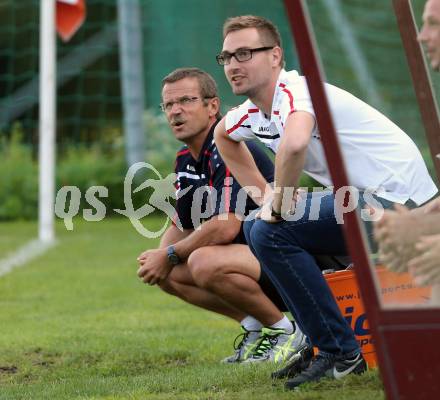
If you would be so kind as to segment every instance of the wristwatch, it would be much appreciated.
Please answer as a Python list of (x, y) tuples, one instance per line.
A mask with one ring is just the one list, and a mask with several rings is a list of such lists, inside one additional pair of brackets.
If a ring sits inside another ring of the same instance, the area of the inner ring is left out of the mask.
[(170, 264), (174, 266), (181, 263), (181, 259), (179, 257), (176, 253), (175, 249), (173, 245), (171, 245), (167, 247), (167, 256), (170, 263)]
[(282, 220), (282, 214), (277, 212), (273, 209), (273, 205), (271, 203), (271, 215), (274, 219), (278, 221)]

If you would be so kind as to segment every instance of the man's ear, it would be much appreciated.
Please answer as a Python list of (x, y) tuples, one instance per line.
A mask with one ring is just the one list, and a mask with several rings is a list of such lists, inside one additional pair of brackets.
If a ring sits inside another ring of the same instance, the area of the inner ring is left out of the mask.
[(283, 52), (283, 51), (279, 46), (275, 46), (272, 50), (273, 62), (273, 66), (278, 67), (280, 64), (282, 58)]
[(219, 111), (220, 107), (220, 101), (218, 97), (214, 97), (216, 98), (209, 99), (209, 115), (212, 116), (216, 116)]

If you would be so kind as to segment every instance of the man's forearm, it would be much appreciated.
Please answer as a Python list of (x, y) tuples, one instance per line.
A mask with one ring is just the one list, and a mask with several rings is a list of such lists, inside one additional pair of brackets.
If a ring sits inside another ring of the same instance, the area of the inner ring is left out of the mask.
[(187, 259), (192, 252), (197, 249), (206, 246), (225, 244), (230, 244), (240, 231), (241, 223), (234, 214), (230, 213), (225, 215), (216, 216), (205, 222), (201, 225), (200, 229), (195, 230), (185, 238), (174, 244), (175, 249), (177, 254), (182, 260)]
[[(266, 180), (260, 172), (251, 154), (246, 146), (242, 143), (233, 143), (230, 139), (226, 139), (223, 146), (217, 144), (222, 155), (222, 157), (234, 177), (239, 183), (248, 193), (257, 204), (261, 204), (268, 186)], [(255, 190), (250, 190), (250, 188), (255, 188)]]
[(238, 181), (240, 185), (247, 190), (254, 187), (256, 190), (248, 192), (249, 196), (253, 199), (255, 203), (261, 205), (265, 195), (265, 191), (269, 189), (268, 183), (259, 170), (249, 150), (243, 142), (236, 142), (227, 137), (224, 128), (223, 121), (216, 126), (215, 136), (216, 144), (225, 163), (228, 167), (234, 177)]
[(172, 244), (174, 244), (184, 239), (194, 231), (186, 229), (182, 231), (174, 225), (170, 225), (163, 235), (162, 235), (159, 248), (165, 248)]
[[(277, 154), (275, 162), (275, 182), (273, 202), (273, 209), (277, 212), (286, 211), (290, 208), (294, 193), (297, 187), (304, 163), (305, 159), (305, 150), (299, 153), (293, 155), (281, 150)], [(284, 202), (288, 202), (287, 204), (283, 204), (283, 198), (285, 197)]]
[[(297, 188), (298, 182), (305, 163), (307, 149), (314, 124), (314, 119), (309, 113), (299, 111), (292, 114), (287, 118), (284, 134), (281, 139), (275, 161), (275, 186), (274, 197), (272, 206), (274, 211), (278, 213), (287, 211), (290, 209), (294, 192)], [(289, 202), (282, 209), (283, 195)]]

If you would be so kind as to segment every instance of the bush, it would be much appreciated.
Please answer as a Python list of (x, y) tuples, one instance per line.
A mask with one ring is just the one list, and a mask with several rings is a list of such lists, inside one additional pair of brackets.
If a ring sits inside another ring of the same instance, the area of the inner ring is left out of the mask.
[(175, 139), (169, 127), (164, 114), (157, 115), (152, 110), (146, 110), (143, 115), (144, 123), (144, 127), (146, 135), (147, 151), (146, 161), (158, 169), (162, 176), (165, 176), (174, 171), (174, 162), (177, 151), (182, 147), (182, 143)]
[[(106, 206), (108, 215), (112, 214), (114, 209), (125, 209), (124, 200), (124, 180), (127, 170), (123, 140), (120, 130), (112, 129), (107, 129), (101, 142), (87, 146), (71, 143), (63, 153), (58, 156), (56, 168), (56, 191), (65, 186), (74, 186), (78, 187), (82, 195), (80, 210), (91, 207), (85, 202), (85, 192), (92, 186), (105, 186), (110, 194), (107, 198), (99, 198)], [(29, 219), (36, 219), (38, 215), (38, 164), (32, 152), (31, 147), (23, 144), (23, 130), (20, 124), (15, 124), (8, 135), (9, 139), (3, 134), (0, 143), (0, 168), (2, 172), (0, 184), (0, 220)], [(175, 154), (181, 145), (173, 136), (163, 115), (156, 115), (150, 111), (146, 111), (144, 116), (146, 137), (148, 143), (145, 160), (156, 168), (164, 178), (173, 171)], [(135, 210), (145, 204), (151, 192), (148, 188), (132, 196)], [(149, 177), (157, 179), (153, 174), (143, 174), (142, 179)]]
[(9, 141), (3, 136), (0, 145), (0, 167), (1, 173), (0, 196), (0, 220), (25, 219), (37, 218), (38, 196), (38, 172), (36, 163), (32, 160), (32, 152), (30, 148), (22, 144), (22, 131), (19, 125), (15, 124), (12, 129)]
[(95, 145), (89, 148), (83, 146), (77, 147), (70, 147), (66, 154), (59, 162), (57, 168), (57, 190), (64, 186), (74, 186), (78, 187), (82, 195), (80, 211), (85, 207), (90, 208), (85, 201), (84, 195), (91, 186), (105, 186), (109, 192), (109, 197), (100, 199), (106, 206), (107, 210), (117, 208), (123, 208), (123, 185), (126, 168), (122, 150), (108, 154), (104, 153), (99, 146)]

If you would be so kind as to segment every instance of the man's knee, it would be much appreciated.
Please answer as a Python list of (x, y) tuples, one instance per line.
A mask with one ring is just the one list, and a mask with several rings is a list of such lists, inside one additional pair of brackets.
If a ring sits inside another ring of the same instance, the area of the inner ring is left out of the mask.
[(167, 293), (175, 296), (182, 297), (182, 293), (183, 289), (186, 285), (190, 285), (190, 283), (186, 277), (185, 271), (179, 269), (187, 267), (182, 265), (183, 266), (177, 266), (171, 270), (165, 279), (158, 283), (159, 288)]
[(250, 240), (253, 246), (256, 250), (267, 247), (267, 246), (272, 247), (273, 243), (276, 233), (277, 229), (276, 224), (271, 224), (261, 220), (257, 220), (253, 225), (250, 234)]
[(193, 251), (187, 261), (188, 267), (195, 282), (198, 286), (205, 289), (209, 289), (219, 282), (224, 274), (224, 266), (218, 258), (218, 254), (214, 256), (213, 253), (209, 247), (203, 247)]
[(171, 278), (169, 274), (167, 277), (167, 278), (162, 281), (158, 283), (158, 285), (162, 291), (166, 292), (168, 294), (176, 296), (178, 295), (175, 285), (173, 285), (174, 281)]

